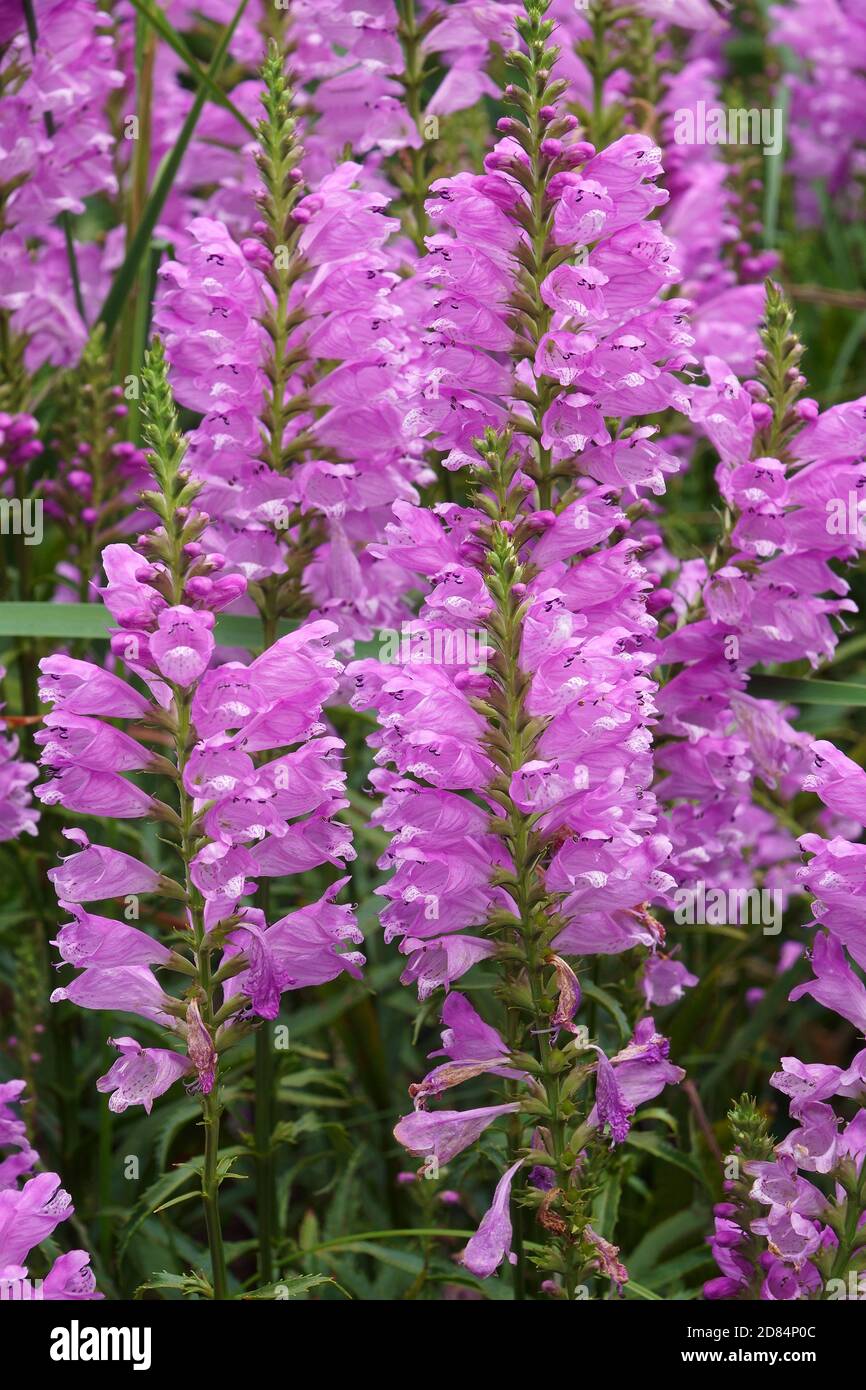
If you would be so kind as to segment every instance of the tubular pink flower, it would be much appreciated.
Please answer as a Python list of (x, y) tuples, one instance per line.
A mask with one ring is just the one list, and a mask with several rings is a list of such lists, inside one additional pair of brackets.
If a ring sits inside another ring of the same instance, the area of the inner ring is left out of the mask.
[(477, 1231), (461, 1253), (460, 1260), (470, 1272), (481, 1278), (490, 1278), (505, 1258), (513, 1265), (517, 1258), (511, 1249), (512, 1229), (509, 1202), (512, 1181), (523, 1161), (519, 1160), (503, 1174), (497, 1185), (491, 1205), (482, 1220)]
[(149, 1115), (155, 1099), (166, 1092), (174, 1082), (190, 1070), (190, 1060), (167, 1049), (155, 1048), (144, 1048), (133, 1038), (108, 1039), (121, 1055), (106, 1074), (96, 1080), (97, 1091), (110, 1094), (109, 1107), (113, 1113), (123, 1113), (130, 1105), (141, 1104)]

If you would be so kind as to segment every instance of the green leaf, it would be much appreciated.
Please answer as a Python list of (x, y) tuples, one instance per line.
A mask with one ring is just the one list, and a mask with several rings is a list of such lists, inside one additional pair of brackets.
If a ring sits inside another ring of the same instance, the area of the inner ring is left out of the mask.
[(771, 155), (766, 148), (763, 152), (766, 169), (764, 207), (764, 246), (773, 248), (776, 244), (779, 205), (786, 154), (788, 119), (788, 108), (790, 100), (790, 88), (783, 83), (778, 86), (776, 95), (781, 107), (781, 128), (783, 135), (779, 152)]
[[(415, 1240), (425, 1237), (450, 1240), (454, 1239), (466, 1241), (477, 1233), (473, 1230), (436, 1227), (419, 1227), (367, 1231), (340, 1237), (336, 1239), (301, 1246), (299, 1234), (299, 1249), (282, 1258), (292, 1261), (304, 1259), (316, 1254), (369, 1244), (380, 1239), (409, 1238)], [(544, 1253), (545, 1247), (531, 1242), (525, 1242), (525, 1249)], [(311, 1211), (308, 1216), (315, 1217)]]
[(271, 1141), (274, 1148), (282, 1144), (294, 1145), (304, 1133), (313, 1133), (321, 1127), (321, 1120), (316, 1116), (310, 1113), (305, 1113), (296, 1121), (281, 1121), (274, 1128)]
[[(218, 615), (215, 630), (215, 639), (220, 645), (240, 647), (249, 650), (259, 650), (263, 644), (262, 626), (259, 617), (229, 614)], [(298, 621), (282, 620), (276, 626), (276, 636), (280, 637), (290, 634), (298, 625)]]
[(285, 1300), (299, 1297), (311, 1289), (324, 1284), (330, 1284), (340, 1288), (332, 1278), (319, 1274), (292, 1275), (292, 1276), (264, 1287), (239, 1295), (240, 1301), (253, 1300)]
[(291, 1105), (322, 1108), (346, 1108), (352, 1103), (349, 1099), (345, 1099), (315, 1094), (303, 1089), (297, 1090), (289, 1086), (280, 1085), (277, 1093), (279, 1101)]
[(797, 960), (789, 970), (775, 979), (744, 1024), (732, 1034), (725, 1049), (702, 1079), (701, 1086), (702, 1092), (712, 1089), (724, 1076), (728, 1069), (750, 1054), (751, 1047), (779, 1015), (778, 1011), (784, 1008), (784, 1003), (802, 964)]
[(647, 1274), (659, 1264), (660, 1257), (678, 1243), (706, 1230), (710, 1212), (704, 1207), (694, 1207), (676, 1213), (660, 1223), (647, 1233), (624, 1262), (629, 1270), (639, 1276)]
[(186, 65), (199, 87), (204, 87), (211, 100), (227, 109), (242, 126), (251, 138), (256, 138), (256, 128), (234, 104), (229, 96), (220, 88), (207, 71), (200, 66), (184, 40), (167, 20), (162, 12), (147, 0), (130, 0), (135, 9), (156, 31), (181, 59)]
[(660, 1296), (648, 1288), (641, 1284), (629, 1279), (624, 1286), (624, 1295), (626, 1299), (632, 1298), (645, 1301), (661, 1301)]
[(594, 1199), (592, 1210), (592, 1227), (607, 1240), (612, 1241), (616, 1227), (622, 1188), (622, 1171), (616, 1170), (609, 1174)]
[[(87, 640), (107, 640), (114, 621), (109, 611), (100, 604), (36, 602), (7, 602), (0, 605), (0, 637), (25, 637), (30, 639)], [(262, 629), (259, 617), (223, 614), (216, 617), (215, 640), (221, 645), (255, 651), (262, 647)], [(277, 636), (285, 636), (297, 626), (296, 622), (284, 620), (278, 626)]]
[(632, 1131), (625, 1142), (631, 1146), (649, 1154), (656, 1158), (688, 1173), (704, 1186), (706, 1180), (702, 1168), (694, 1157), (674, 1148), (657, 1134)]
[(715, 1264), (712, 1253), (705, 1244), (703, 1247), (687, 1251), (656, 1267), (654, 1271), (654, 1284), (659, 1289), (680, 1282), (684, 1277), (700, 1269), (714, 1268)]
[(298, 1242), (302, 1251), (308, 1252), (315, 1247), (319, 1237), (319, 1224), (316, 1213), (309, 1208), (302, 1219), (298, 1234)]
[[(866, 333), (866, 313), (862, 313), (854, 320), (839, 349), (831, 376), (827, 388), (827, 398), (831, 401), (835, 400), (843, 385), (846, 373)], [(861, 648), (866, 645), (866, 636), (862, 635), (859, 639), (852, 639), (861, 642)]]
[(153, 1209), (153, 1215), (161, 1213), (173, 1207), (201, 1196), (201, 1192), (198, 1190), (175, 1197)]
[[(354, 1241), (348, 1238), (339, 1244), (339, 1248), (346, 1253), (367, 1255), (408, 1275), (417, 1276), (423, 1268), (423, 1260), (421, 1256), (373, 1242)], [(331, 1249), (336, 1248), (332, 1243)]]
[[(866, 631), (839, 644), (834, 653), (833, 662), (834, 666), (848, 660), (852, 657), (866, 651)], [(864, 329), (866, 329), (866, 314), (864, 314)]]
[(866, 706), (866, 685), (843, 682), (803, 679), (769, 675), (756, 675), (749, 682), (749, 693), (759, 698), (781, 701), (792, 701), (798, 704), (829, 705), (843, 707)]
[(581, 979), (581, 992), (587, 997), (594, 1000), (609, 1013), (614, 1019), (620, 1032), (622, 1041), (628, 1041), (631, 1036), (631, 1029), (623, 1010), (614, 998), (603, 988), (591, 981)]
[(137, 1287), (134, 1297), (139, 1298), (144, 1291), (165, 1289), (180, 1292), (184, 1297), (195, 1295), (199, 1297), (212, 1298), (212, 1289), (210, 1283), (201, 1275), (193, 1272), (177, 1275), (167, 1271), (160, 1271), (151, 1275), (149, 1279)]
[[(140, 263), (150, 244), (151, 237), (192, 137), (207, 97), (207, 88), (201, 85), (175, 144), (163, 160), (157, 173), (153, 188), (124, 259), (109, 290), (98, 317), (109, 335), (115, 327), (122, 309), (138, 273)], [(249, 0), (241, 0), (230, 24), (225, 28), (212, 57), (207, 73), (212, 82), (220, 71), (231, 39)]]
[(0, 636), (7, 637), (86, 639), (107, 638), (110, 619), (107, 610), (96, 604), (70, 604), (27, 602), (4, 602), (0, 607)]
[(667, 1109), (660, 1107), (641, 1107), (640, 1118), (642, 1121), (654, 1119), (658, 1119), (668, 1127), (672, 1132), (674, 1136), (678, 1136), (678, 1125), (676, 1120)]
[(197, 1176), (200, 1163), (187, 1162), (163, 1175), (145, 1191), (132, 1213), (122, 1236), (118, 1250), (118, 1261), (122, 1260), (133, 1236), (152, 1215), (161, 1203), (169, 1198), (185, 1183)]
[(154, 1151), (154, 1160), (156, 1168), (161, 1171), (167, 1166), (170, 1149), (175, 1139), (187, 1125), (198, 1119), (201, 1113), (201, 1106), (197, 1101), (185, 1098), (163, 1107), (159, 1117), (159, 1126)]

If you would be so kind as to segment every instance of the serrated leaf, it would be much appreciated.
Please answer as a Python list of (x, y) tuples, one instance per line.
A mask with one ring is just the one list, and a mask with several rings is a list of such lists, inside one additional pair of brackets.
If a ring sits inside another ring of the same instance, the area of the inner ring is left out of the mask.
[(206, 1298), (212, 1298), (212, 1286), (203, 1274), (194, 1272), (178, 1275), (164, 1270), (151, 1275), (149, 1279), (136, 1288), (135, 1295), (137, 1299), (143, 1291), (166, 1289), (181, 1292), (184, 1297), (195, 1295)]
[(321, 1128), (321, 1122), (318, 1117), (307, 1112), (296, 1121), (282, 1121), (275, 1126), (272, 1135), (272, 1143), (274, 1147), (281, 1144), (294, 1144), (305, 1133), (315, 1132)]
[(319, 1274), (293, 1275), (262, 1288), (245, 1293), (239, 1296), (242, 1301), (255, 1300), (286, 1300), (299, 1297), (313, 1288), (326, 1284), (340, 1287), (333, 1278)]

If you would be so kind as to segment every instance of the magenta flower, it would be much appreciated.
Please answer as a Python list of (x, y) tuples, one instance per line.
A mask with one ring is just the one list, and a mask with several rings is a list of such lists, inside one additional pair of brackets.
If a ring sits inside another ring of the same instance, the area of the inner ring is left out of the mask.
[(135, 1039), (124, 1037), (108, 1041), (122, 1054), (106, 1074), (96, 1081), (97, 1091), (110, 1094), (109, 1107), (113, 1113), (123, 1113), (130, 1105), (141, 1104), (149, 1115), (155, 1099), (169, 1089), (177, 1079), (190, 1070), (190, 1060), (169, 1050), (160, 1048), (144, 1048)]
[(62, 927), (52, 944), (57, 946), (64, 961), (76, 966), (101, 969), (122, 966), (143, 966), (164, 964), (170, 960), (172, 953), (167, 947), (142, 931), (116, 919), (90, 915), (78, 903), (61, 901), (58, 906), (74, 915), (75, 921)]
[(837, 1095), (860, 1097), (866, 1088), (866, 1051), (859, 1051), (846, 1071), (837, 1066), (818, 1063), (805, 1064), (795, 1057), (785, 1057), (781, 1059), (782, 1070), (771, 1075), (769, 1083), (789, 1097), (791, 1113), (795, 1116), (803, 1104), (810, 1100), (825, 1100)]
[(648, 1008), (665, 1006), (678, 1001), (683, 997), (684, 990), (698, 985), (698, 977), (693, 974), (679, 961), (653, 954), (646, 960), (642, 980), (642, 987)]
[(803, 782), (804, 789), (817, 793), (828, 808), (841, 816), (857, 820), (866, 819), (866, 772), (857, 764), (845, 756), (826, 740), (818, 740), (812, 745), (813, 771)]
[(60, 1185), (60, 1177), (55, 1173), (42, 1173), (26, 1182), (22, 1188), (0, 1191), (0, 1268), (6, 1265), (21, 1265), (31, 1249), (52, 1234), (58, 1225), (72, 1215), (73, 1209), (70, 1196)]
[(51, 711), (42, 719), (43, 726), (34, 736), (36, 743), (42, 747), (42, 760), (45, 765), (56, 769), (71, 765), (102, 772), (118, 772), (147, 769), (155, 763), (154, 755), (131, 737), (119, 730), (96, 719), (70, 713), (65, 708)]
[(57, 1256), (46, 1276), (37, 1282), (31, 1279), (25, 1261), (31, 1249), (52, 1235), (58, 1224), (73, 1214), (70, 1195), (61, 1188), (57, 1174), (47, 1173), (29, 1177), (22, 1187), (17, 1186), (19, 1178), (30, 1175), (39, 1161), (39, 1155), (27, 1145), (25, 1127), (12, 1107), (21, 1100), (25, 1082), (18, 1080), (0, 1084), (0, 1147), (14, 1147), (19, 1151), (0, 1163), (0, 1283), (13, 1280), (20, 1297), (55, 1300), (100, 1298), (89, 1263), (90, 1255), (81, 1249)]
[(829, 1172), (835, 1164), (838, 1154), (838, 1120), (831, 1106), (820, 1102), (810, 1101), (803, 1106), (800, 1114), (801, 1124), (786, 1137), (777, 1147), (777, 1152), (782, 1155), (789, 1155), (801, 1169), (822, 1173)]
[(138, 1014), (168, 1027), (172, 1026), (172, 1016), (165, 1008), (172, 1002), (159, 985), (149, 969), (141, 964), (86, 969), (66, 986), (55, 989), (50, 996), (51, 1003), (69, 1001), (83, 1008), (101, 1010), (107, 1009)]
[[(833, 1298), (863, 1262), (866, 1096), (866, 776), (847, 720), (843, 750), (807, 731), (810, 714), (771, 697), (779, 672), (825, 676), (856, 606), (851, 576), (866, 547), (866, 397), (829, 406), (803, 394), (799, 347), (760, 216), (766, 161), (705, 139), (708, 119), (733, 130), (731, 55), (742, 21), (727, 0), (633, 0), (619, 9), (564, 0), (303, 1), (290, 12), (251, 4), (238, 19), (212, 101), (179, 51), (129, 6), (74, 0), (13, 1), (0, 17), (0, 315), (3, 321), (0, 499), (14, 533), (18, 502), (45, 506), (50, 545), (33, 556), (16, 541), (0, 574), (5, 598), (102, 607), (112, 621), (105, 660), (77, 636), (41, 660), (42, 717), (32, 703), (34, 637), (18, 631), (0, 719), (0, 849), (30, 884), (61, 825), (70, 851), (48, 874), (58, 896), (56, 1002), (141, 1018), (141, 1039), (119, 1036), (96, 1084), (114, 1115), (154, 1106), (179, 1080), (201, 1109), (203, 1231), (175, 1211), (191, 1250), (206, 1231), (208, 1256), (193, 1263), (217, 1300), (265, 1293), (276, 1274), (274, 1165), (313, 1172), (278, 1149), (287, 1136), (303, 1144), (309, 1116), (277, 1113), (318, 1057), (279, 1052), (291, 992), (356, 995), (366, 965), (359, 921), (377, 905), (391, 973), (419, 993), (421, 1026), (442, 1032), (393, 1135), (424, 1167), (398, 1179), (425, 1226), (456, 1204), (486, 1210), (444, 1298), (484, 1297), (473, 1281), (516, 1271), (516, 1298), (628, 1292), (610, 1200), (669, 1101), (654, 1101), (684, 1080), (653, 1014), (680, 1006), (707, 1043), (718, 984), (720, 1029), (766, 1016), (783, 975), (834, 1034), (824, 1061), (787, 1056), (729, 1114), (697, 1115), (730, 1157), (708, 1247), (717, 1266), (706, 1299), (798, 1301)], [(865, 0), (773, 3), (751, 35), (796, 57), (792, 71), (768, 61), (757, 115), (786, 114), (781, 241), (790, 215), (856, 226), (866, 166)], [(63, 1302), (99, 1298), (86, 1250), (60, 1251), (71, 1200), (31, 1144), (70, 1138), (44, 1110), (58, 1053), (31, 994), (43, 963), (14, 884), (9, 901), (16, 1035), (3, 1036), (35, 1095), (21, 1117), (23, 1082), (0, 1083), (0, 1276)], [(116, 300), (142, 197), (190, 129), (196, 126), (158, 215), (131, 313)], [(199, 62), (210, 63), (235, 2), (176, 3), (165, 13)], [(229, 1188), (223, 1116), (256, 1171), (256, 1200), (235, 1203), (227, 1243), (219, 1219)], [(661, 1293), (694, 1295), (693, 1271), (663, 1260)], [(723, 968), (727, 937), (742, 937), (744, 972)], [(362, 910), (337, 898), (382, 872)], [(811, 281), (808, 237), (784, 277)], [(353, 841), (369, 761), (370, 827)], [(261, 1289), (239, 1263), (254, 1234)], [(441, 1108), (465, 1082), (472, 1109)], [(93, 843), (69, 816), (103, 820)], [(160, 332), (140, 364), (140, 327)], [(850, 376), (852, 336), (832, 376)], [(39, 747), (43, 781), (19, 751)]]
[(807, 1263), (800, 1267), (795, 1267), (785, 1263), (782, 1259), (769, 1256), (764, 1266), (767, 1272), (760, 1291), (760, 1300), (765, 1301), (787, 1301), (813, 1298), (822, 1288), (821, 1276), (813, 1264)]
[[(23, 6), (15, 2), (11, 15), (5, 6), (2, 28), (10, 43), (3, 56), (4, 68), (17, 68), (20, 76), (11, 89), (4, 90), (3, 145), (12, 185), (4, 212), (4, 231), (0, 239), (0, 259), (17, 263), (15, 279), (5, 277), (0, 303), (8, 311), (14, 333), (27, 339), (26, 362), (31, 372), (47, 361), (65, 366), (77, 361), (88, 334), (79, 312), (62, 233), (54, 224), (59, 214), (83, 214), (87, 197), (117, 195), (112, 138), (106, 103), (125, 78), (117, 66), (115, 40), (98, 6), (87, 0), (37, 0), (32, 9), (39, 36), (33, 49), (24, 22)], [(94, 244), (78, 260), (82, 293), (90, 319), (95, 319), (103, 289), (100, 251)]]
[(825, 933), (818, 933), (811, 955), (811, 962), (816, 978), (794, 988), (788, 996), (791, 1001), (797, 1000), (805, 994), (810, 994), (826, 1007), (831, 1009), (854, 1024), (860, 1032), (866, 1031), (866, 986), (848, 963), (843, 946), (832, 936)]
[[(288, 982), (283, 988), (295, 988), (325, 983), (335, 978), (344, 970), (356, 978), (360, 977), (365, 958), (360, 952), (342, 949), (342, 942), (361, 944), (364, 937), (355, 922), (352, 909), (347, 905), (336, 904), (331, 900), (348, 880), (343, 878), (332, 884), (319, 900), (274, 922), (263, 934), (263, 943), (273, 961), (276, 974)], [(238, 977), (238, 983), (242, 983), (244, 977)]]
[(486, 1128), (502, 1115), (513, 1113), (519, 1109), (519, 1103), (514, 1102), (464, 1111), (441, 1111), (435, 1112), (417, 1111), (401, 1119), (395, 1127), (394, 1135), (411, 1153), (434, 1157), (443, 1165), (475, 1141)]
[(160, 891), (165, 883), (161, 876), (133, 857), (105, 846), (92, 845), (83, 830), (63, 830), (65, 837), (81, 848), (65, 859), (61, 867), (47, 871), (58, 897), (72, 903), (79, 903), (126, 895)]
[(517, 1257), (511, 1249), (512, 1227), (509, 1202), (512, 1181), (523, 1160), (519, 1160), (503, 1174), (497, 1185), (491, 1205), (483, 1217), (477, 1231), (461, 1253), (460, 1260), (470, 1272), (481, 1278), (490, 1278), (505, 1258), (514, 1265)]
[[(74, 1250), (58, 1256), (42, 1282), (41, 1294), (44, 1299), (59, 1301), (89, 1301), (102, 1299), (104, 1295), (97, 1290), (94, 1273), (90, 1267), (90, 1254), (82, 1250)], [(0, 1271), (0, 1279), (4, 1275)]]
[(213, 1090), (218, 1057), (212, 1041), (211, 1033), (204, 1024), (199, 1003), (196, 999), (191, 999), (187, 1005), (186, 1016), (186, 1034), (188, 1058), (198, 1075), (198, 1088), (205, 1096)]
[(60, 805), (73, 812), (118, 819), (136, 819), (153, 814), (155, 807), (153, 800), (145, 791), (118, 774), (95, 770), (76, 765), (53, 768), (48, 761), (49, 754), (43, 756), (42, 764), (49, 774), (49, 779), (35, 788), (35, 793), (44, 805)]
[(408, 957), (408, 964), (399, 979), (403, 985), (417, 984), (419, 1000), (423, 1001), (439, 988), (446, 989), (479, 961), (490, 957), (494, 950), (493, 945), (481, 938), (462, 933), (452, 936), (436, 937), (425, 940), (410, 937), (404, 938), (399, 949)]
[(804, 1216), (820, 1216), (827, 1206), (827, 1199), (816, 1187), (798, 1174), (796, 1158), (780, 1154), (776, 1160), (771, 1162), (752, 1161), (747, 1164), (747, 1172), (756, 1179), (750, 1192), (754, 1199), (772, 1208), (780, 1208), (789, 1212), (795, 1211)]
[(26, 1127), (16, 1110), (12, 1108), (20, 1100), (26, 1084), (23, 1080), (14, 1080), (0, 1084), (0, 1145), (22, 1148), (26, 1145)]
[(629, 1101), (618, 1085), (617, 1073), (601, 1049), (597, 1049), (598, 1053), (598, 1061), (596, 1071), (596, 1104), (593, 1112), (596, 1122), (602, 1129), (609, 1128), (612, 1145), (622, 1143), (628, 1136), (634, 1104)]
[[(18, 760), (18, 739), (0, 736), (0, 843), (16, 839), (22, 834), (36, 834), (39, 816), (33, 807), (29, 788), (37, 773), (34, 765)], [(5, 676), (5, 669), (0, 666), (0, 682)], [(0, 718), (0, 731), (5, 726)]]
[[(442, 1007), (441, 1014), (442, 1022), (445, 1026), (442, 1031), (442, 1047), (428, 1055), (432, 1057), (446, 1056), (454, 1062), (483, 1061), (498, 1063), (504, 1062), (508, 1056), (508, 1048), (498, 1031), (483, 1020), (466, 997), (454, 991), (447, 995)], [(515, 1077), (520, 1074), (510, 1067), (499, 1065), (496, 1070), (499, 1075)]]
[(149, 712), (148, 701), (120, 678), (89, 663), (60, 655), (45, 657), (40, 663), (41, 677), (39, 690), (41, 701), (57, 705), (65, 715), (100, 715), (116, 718), (140, 718)]
[(187, 688), (198, 680), (208, 666), (214, 647), (213, 629), (214, 618), (211, 612), (195, 612), (182, 604), (173, 608), (162, 609), (157, 618), (158, 628), (149, 639), (149, 650), (161, 674), (174, 684)]

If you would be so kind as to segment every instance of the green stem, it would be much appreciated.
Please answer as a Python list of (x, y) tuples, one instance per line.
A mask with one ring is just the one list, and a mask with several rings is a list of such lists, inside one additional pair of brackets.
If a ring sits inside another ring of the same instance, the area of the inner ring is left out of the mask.
[(274, 1068), (270, 1033), (266, 1025), (259, 1028), (255, 1038), (255, 1173), (258, 1228), (258, 1253), (260, 1282), (264, 1285), (271, 1283), (273, 1276), (273, 1240), (272, 1235), (274, 1204), (274, 1185), (275, 1179), (272, 1148)]
[(849, 1266), (853, 1258), (866, 1196), (866, 1164), (864, 1164), (855, 1184), (847, 1192), (845, 1204), (845, 1213), (844, 1230), (840, 1233), (838, 1247), (829, 1278), (848, 1280)]
[[(553, 1265), (564, 1270), (567, 1295), (573, 1297), (576, 1283), (575, 1248), (566, 1219), (571, 1211), (572, 1160), (568, 1147), (559, 1074), (549, 1027), (552, 1008), (545, 972), (549, 969), (552, 899), (542, 891), (537, 869), (546, 849), (530, 818), (516, 805), (509, 792), (515, 773), (536, 755), (539, 730), (525, 711), (525, 697), (529, 680), (519, 664), (523, 633), (522, 586), (530, 574), (519, 558), (521, 541), (514, 533), (518, 504), (510, 487), (519, 456), (510, 454), (510, 439), (490, 433), (482, 453), (490, 470), (485, 479), (489, 486), (487, 513), (490, 517), (487, 585), (495, 606), (490, 635), (497, 652), (493, 662), (493, 686), (486, 708), (490, 734), (487, 752), (501, 770), (490, 789), (506, 814), (502, 828), (513, 870), (507, 886), (515, 904), (515, 914), (500, 931), (507, 944), (504, 996), (508, 1005), (507, 1036), (511, 1053), (525, 1051), (529, 1037), (538, 1059), (536, 1069), (550, 1137), (550, 1152), (565, 1218), (555, 1218), (546, 1230), (549, 1245), (557, 1250)], [(511, 1164), (525, 1146), (521, 1141), (521, 1115), (508, 1131)], [(515, 1298), (525, 1298), (526, 1272), (518, 1269), (521, 1251), (516, 1247)], [(512, 1189), (515, 1232), (520, 1230), (519, 1186)]]
[(604, 133), (604, 86), (606, 74), (606, 34), (608, 21), (603, 4), (599, 4), (592, 14), (592, 59), (591, 63), (592, 83), (592, 120), (589, 132), (589, 139), (599, 148), (602, 142)]
[[(171, 729), (177, 790), (177, 811), (169, 819), (177, 831), (176, 850), (182, 861), (192, 979), (186, 997), (187, 1050), (198, 1072), (205, 1140), (201, 1177), (201, 1193), (211, 1262), (213, 1298), (227, 1299), (228, 1276), (221, 1227), (219, 1193), (222, 1178), (219, 1162), (220, 1124), (222, 1105), (220, 1094), (221, 1068), (216, 1036), (225, 1010), (232, 1012), (244, 1001), (228, 1000), (220, 1010), (214, 999), (220, 987), (213, 978), (212, 955), (224, 945), (216, 924), (212, 932), (206, 928), (204, 898), (193, 880), (191, 866), (204, 840), (193, 797), (184, 786), (184, 774), (196, 740), (192, 714), (193, 691), (173, 684), (171, 712), (162, 717)], [(142, 403), (143, 432), (157, 489), (143, 491), (142, 498), (157, 513), (162, 523), (144, 542), (145, 552), (158, 558), (165, 571), (164, 595), (174, 607), (183, 602), (188, 574), (186, 547), (200, 536), (207, 518), (189, 508), (198, 490), (182, 465), (186, 446), (169, 386), (165, 356), (161, 342), (156, 338), (146, 356), (142, 372), (144, 388)]]
[[(38, 713), (39, 705), (37, 690), (37, 670), (36, 655), (31, 639), (21, 636), (18, 652), (18, 665), (20, 681), (21, 713), (29, 716)], [(22, 527), (14, 539), (15, 560), (18, 573), (18, 598), (25, 603), (32, 598), (31, 565), (30, 547), (26, 542)], [(26, 501), (27, 483), (25, 470), (18, 470), (15, 479), (15, 492), (23, 512)], [(23, 726), (21, 742), (26, 750), (33, 750), (31, 726)]]
[[(193, 800), (183, 787), (183, 774), (191, 746), (191, 698), (186, 692), (176, 691), (177, 724), (176, 743), (180, 793), (181, 843), (194, 944), (193, 956), (197, 982), (202, 999), (201, 1011), (203, 1023), (214, 1036), (214, 987), (211, 968), (211, 948), (206, 935), (201, 897), (191, 880), (190, 865), (195, 853), (193, 830), (194, 810)], [(218, 1165), (221, 1107), (219, 1099), (219, 1077), (217, 1070), (211, 1091), (201, 1096), (205, 1131), (205, 1145), (202, 1193), (208, 1242), (211, 1259), (214, 1299), (226, 1299), (227, 1275), (220, 1219)]]
[[(274, 1109), (274, 1066), (271, 1031), (267, 1023), (263, 1023), (255, 1034), (254, 1091), (255, 1182), (258, 1225), (258, 1262), (261, 1285), (271, 1284), (273, 1277), (273, 1225), (276, 1202), (273, 1149)], [(277, 639), (277, 618), (270, 600), (262, 616), (263, 650), (267, 651)], [(261, 888), (262, 909), (267, 924), (270, 908), (270, 884), (267, 880)]]
[[(422, 105), (421, 96), (424, 79), (424, 54), (421, 46), (422, 36), (417, 23), (415, 0), (398, 0), (399, 25), (398, 34), (404, 54), (404, 75), (402, 80), (405, 93), (406, 108), (416, 130), (422, 135)], [(412, 216), (411, 238), (419, 252), (425, 252), (425, 238), (430, 230), (425, 206), (429, 179), (428, 160), (423, 147), (410, 150), (411, 173), (407, 193), (407, 200)]]
[[(156, 32), (139, 13), (136, 19), (136, 98), (139, 122), (138, 134), (133, 153), (127, 220), (127, 245), (131, 245), (140, 225), (147, 204), (152, 137), (153, 78), (157, 51)], [(146, 345), (146, 337), (150, 314), (151, 260), (146, 253), (142, 258), (132, 283), (121, 323), (119, 351), (122, 377), (129, 375), (139, 378)], [(129, 413), (127, 422), (128, 438), (137, 444), (141, 438), (139, 400), (134, 397), (128, 402)]]
[(107, 1105), (102, 1105), (99, 1114), (99, 1135), (98, 1146), (99, 1168), (99, 1248), (102, 1261), (106, 1266), (110, 1264), (112, 1224), (108, 1211), (111, 1200), (112, 1134), (112, 1113)]
[(211, 1259), (213, 1296), (215, 1300), (222, 1301), (227, 1299), (227, 1273), (219, 1207), (218, 1159), (221, 1107), (215, 1089), (203, 1100), (205, 1135), (205, 1146), (203, 1184), (203, 1196), (207, 1234)]

